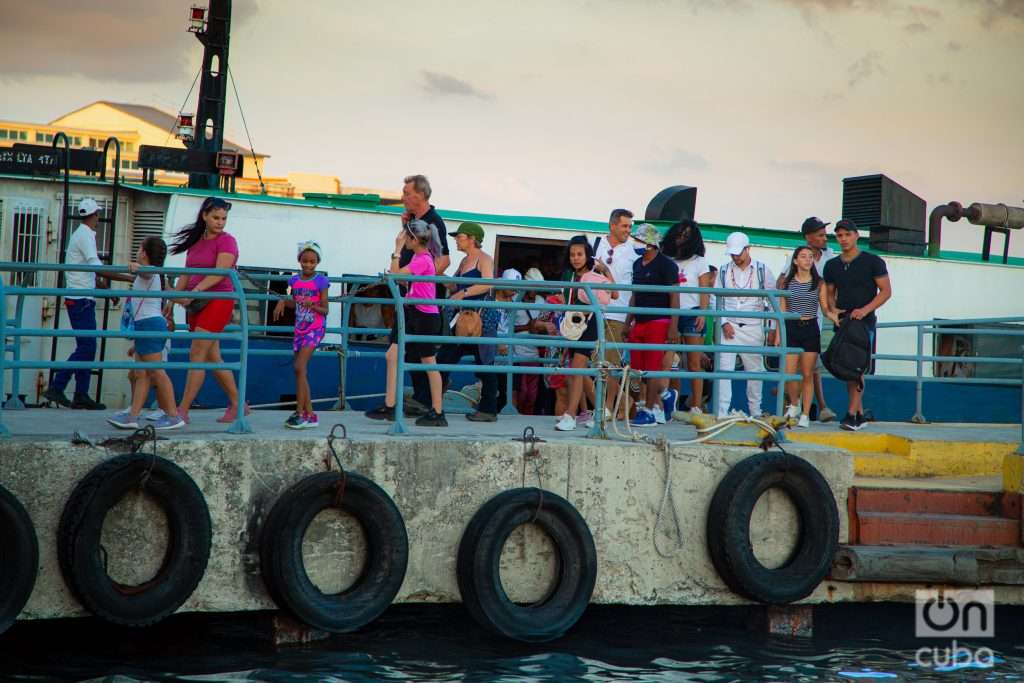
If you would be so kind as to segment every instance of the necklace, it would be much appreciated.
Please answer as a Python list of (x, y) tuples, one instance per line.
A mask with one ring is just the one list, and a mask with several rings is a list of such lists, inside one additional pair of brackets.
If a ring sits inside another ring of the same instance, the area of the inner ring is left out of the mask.
[(753, 263), (751, 263), (745, 284), (739, 284), (736, 278), (736, 271), (738, 267), (735, 265), (729, 268), (731, 282), (732, 280), (733, 289), (750, 289), (753, 281), (754, 271)]

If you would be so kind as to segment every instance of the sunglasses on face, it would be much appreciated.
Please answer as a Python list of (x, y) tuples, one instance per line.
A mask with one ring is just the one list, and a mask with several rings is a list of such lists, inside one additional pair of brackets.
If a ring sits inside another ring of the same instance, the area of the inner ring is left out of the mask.
[(225, 200), (218, 198), (207, 198), (203, 204), (203, 210), (221, 209), (230, 210), (231, 208), (231, 203)]

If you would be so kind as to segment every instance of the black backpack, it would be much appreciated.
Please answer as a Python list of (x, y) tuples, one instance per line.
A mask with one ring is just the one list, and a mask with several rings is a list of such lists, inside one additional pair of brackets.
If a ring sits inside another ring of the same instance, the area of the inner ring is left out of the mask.
[(845, 381), (859, 381), (863, 390), (863, 376), (870, 366), (871, 346), (868, 325), (862, 320), (856, 320), (848, 316), (842, 319), (828, 348), (822, 355), (822, 361), (827, 370), (837, 379)]

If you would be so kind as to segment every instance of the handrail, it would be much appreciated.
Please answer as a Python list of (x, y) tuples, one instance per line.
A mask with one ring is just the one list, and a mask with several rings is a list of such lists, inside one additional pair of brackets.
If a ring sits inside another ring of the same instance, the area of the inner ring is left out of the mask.
[[(373, 303), (395, 307), (399, 351), (398, 372), (401, 383), (407, 370), (461, 371), (511, 375), (582, 375), (596, 379), (597, 420), (589, 436), (604, 436), (603, 411), (606, 378), (624, 374), (622, 370), (601, 365), (583, 368), (552, 367), (552, 361), (535, 366), (515, 365), (523, 359), (510, 355), (497, 356), (503, 363), (485, 366), (464, 363), (427, 366), (405, 361), (405, 344), (413, 342), (467, 345), (502, 345), (594, 350), (600, 359), (608, 349), (752, 353), (779, 357), (800, 351), (785, 344), (785, 321), (799, 316), (781, 311), (779, 299), (788, 296), (786, 291), (551, 281), (510, 280), (383, 273), (379, 275), (347, 275), (327, 277), (331, 287), (341, 286), (343, 293), (329, 295), (328, 301), (341, 304), (341, 325), (325, 327), (326, 334), (340, 336), (340, 349), (318, 350), (315, 354), (339, 356), (342, 374), (349, 358), (382, 358), (385, 352), (349, 349), (352, 335), (386, 335), (390, 329), (352, 326), (349, 315), (354, 304)], [(721, 345), (720, 331), (713, 344), (644, 344), (633, 342), (608, 342), (604, 340), (605, 312), (594, 293), (599, 290), (626, 292), (677, 292), (716, 295), (719, 308), (707, 309), (616, 307), (616, 312), (704, 318), (740, 317), (772, 322), (780, 331), (778, 346)], [(240, 315), (240, 322), (219, 333), (165, 333), (24, 329), (20, 324), (25, 297), (64, 295), (68, 288), (8, 286), (0, 282), (0, 293), (6, 306), (9, 297), (17, 297), (19, 309), (12, 329), (5, 310), (0, 323), (0, 390), (2, 394), (5, 370), (80, 366), (61, 362), (7, 360), (8, 340), (26, 337), (63, 337), (207, 339), (239, 340), (238, 348), (224, 349), (225, 355), (239, 355), (238, 361), (210, 364), (168, 361), (150, 364), (125, 361), (102, 361), (87, 365), (111, 369), (161, 367), (167, 369), (208, 368), (238, 370), (240, 401), (245, 398), (249, 356), (291, 355), (291, 350), (248, 349), (251, 333), (291, 332), (291, 326), (249, 324), (249, 315)], [(583, 310), (593, 314), (599, 332), (595, 342), (569, 341), (558, 336), (526, 335), (461, 338), (449, 335), (412, 335), (405, 332), (404, 305), (435, 304), (451, 312), (466, 308), (479, 309), (555, 311)], [(924, 334), (947, 334), (1024, 336), (1024, 330), (990, 329), (965, 329), (959, 326), (1024, 322), (1024, 316), (877, 323), (878, 329), (915, 329), (919, 343), (916, 354), (874, 354), (875, 360), (916, 362), (916, 375), (867, 375), (867, 381), (914, 381), (917, 386), (917, 405), (913, 421), (924, 421), (921, 408), (924, 383), (983, 384), (1024, 387), (1024, 380), (924, 376), (925, 362), (1001, 363), (1024, 366), (1024, 358), (965, 357), (923, 353)], [(590, 303), (554, 304), (540, 302), (404, 298), (400, 285), (413, 282), (489, 285), (494, 289), (546, 292), (574, 289), (586, 293)], [(237, 301), (243, 313), (250, 302), (277, 301), (287, 297), (276, 293), (246, 292), (240, 275), (233, 269), (163, 268), (141, 268), (142, 273), (222, 275), (231, 279), (235, 291), (188, 293), (188, 298), (229, 298)], [(713, 382), (713, 401), (717, 401), (718, 380), (741, 379), (768, 380), (778, 383), (777, 409), (781, 414), (785, 382), (799, 377), (782, 372), (778, 371), (742, 372), (716, 370), (693, 372), (683, 369), (642, 373), (647, 377), (700, 378)], [(128, 272), (126, 266), (0, 263), (0, 271)], [(763, 297), (770, 310), (737, 312), (721, 308), (725, 296)], [(405, 433), (402, 409), (404, 391), (396, 394), (396, 419), (390, 433)], [(125, 290), (74, 290), (80, 294), (102, 298), (122, 297)], [(285, 281), (291, 276), (246, 272), (246, 281)], [(388, 292), (383, 296), (359, 296), (358, 287), (383, 284)], [(168, 290), (137, 295), (165, 299), (182, 297), (180, 292)], [(251, 431), (242, 413), (228, 431), (242, 433)], [(4, 408), (14, 409), (18, 375), (14, 373), (14, 393)], [(340, 386), (339, 405), (345, 407), (344, 385)]]
[[(24, 369), (191, 369), (238, 370), (239, 405), (244, 406), (246, 398), (249, 325), (247, 315), (241, 315), (239, 331), (218, 333), (200, 332), (148, 332), (101, 329), (93, 330), (26, 328), (20, 323), (24, 297), (62, 296), (69, 294), (107, 299), (118, 298), (126, 294), (126, 290), (7, 286), (0, 281), (0, 303), (3, 307), (0, 317), (0, 385), (0, 397), (4, 392), (6, 370), (12, 370), (14, 377), (12, 386), (17, 387), (17, 371)], [(7, 360), (8, 339), (15, 339), (15, 350), (22, 337), (146, 339), (150, 338), (238, 340), (240, 349), (240, 357), (238, 362), (202, 363), (163, 361), (154, 362), (112, 361), (102, 360), (92, 361), (22, 360), (16, 351), (12, 360)], [(133, 298), (173, 299), (177, 298), (226, 299), (237, 301), (242, 312), (246, 310), (246, 295), (237, 272), (233, 269), (175, 268), (168, 267), (142, 267), (137, 272), (143, 274), (223, 276), (232, 282), (233, 292), (182, 292), (174, 290), (163, 290), (159, 292), (130, 292)], [(16, 272), (29, 271), (130, 273), (128, 266), (52, 264), (31, 264), (2, 262), (0, 271)], [(244, 410), (240, 409), (227, 431), (235, 434), (252, 433)], [(7, 325), (7, 301), (10, 296), (17, 296), (19, 304), (13, 329)], [(2, 422), (3, 405), (0, 409), (0, 437), (10, 433)]]

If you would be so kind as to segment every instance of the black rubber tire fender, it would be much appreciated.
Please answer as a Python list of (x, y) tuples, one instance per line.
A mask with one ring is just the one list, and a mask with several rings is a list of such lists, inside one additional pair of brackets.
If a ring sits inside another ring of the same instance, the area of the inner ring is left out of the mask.
[[(58, 528), (58, 560), (65, 581), (80, 603), (91, 613), (112, 623), (135, 627), (151, 625), (174, 613), (194, 592), (204, 575), (211, 554), (212, 526), (208, 507), (201, 491), (189, 475), (179, 466), (165, 458), (140, 453), (116, 456), (95, 467), (76, 486), (64, 508)], [(140, 486), (165, 512), (168, 525), (168, 546), (160, 568), (153, 578), (137, 586), (124, 586), (113, 581), (106, 572), (100, 545), (102, 527), (108, 511), (128, 493)]]
[[(404, 580), (408, 563), (408, 536), (402, 515), (389, 495), (370, 479), (355, 473), (347, 472), (340, 505), (337, 500), (338, 486), (343, 474), (332, 471), (310, 475), (283, 491), (271, 510), (260, 534), (261, 573), (271, 599), (302, 622), (317, 629), (337, 633), (356, 631), (378, 618), (394, 601)], [(324, 594), (311, 580), (306, 572), (302, 555), (302, 542), (310, 523), (323, 509), (338, 507), (359, 522), (366, 540), (367, 558), (360, 575), (350, 587), (337, 594)]]
[[(457, 579), (463, 603), (476, 621), (494, 633), (525, 642), (545, 642), (561, 637), (580, 619), (589, 604), (597, 578), (597, 556), (592, 534), (584, 519), (570, 502), (554, 493), (536, 488), (517, 488), (497, 494), (481, 507), (467, 525), (459, 544), (457, 562)], [(500, 579), (500, 559), (503, 546), (514, 529), (532, 521), (549, 535), (558, 554), (557, 578), (554, 585), (544, 599), (532, 605), (516, 605), (507, 596)]]
[(10, 491), (0, 485), (0, 634), (12, 625), (26, 604), (33, 590), (38, 572), (39, 556), (37, 536), (31, 518), (21, 503)]
[[(754, 455), (740, 462), (727, 472), (714, 493), (707, 516), (707, 543), (712, 562), (723, 581), (736, 593), (751, 600), (768, 604), (787, 604), (808, 596), (828, 573), (838, 545), (839, 521), (836, 502), (828, 483), (817, 469), (804, 459), (787, 453), (774, 451)], [(799, 537), (791, 555), (780, 567), (770, 569), (763, 566), (755, 557), (750, 539), (751, 514), (760, 496), (770, 488), (779, 488), (789, 496), (797, 511), (800, 522)]]

